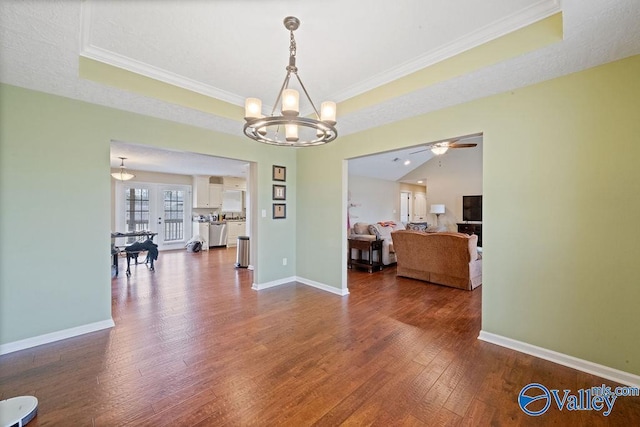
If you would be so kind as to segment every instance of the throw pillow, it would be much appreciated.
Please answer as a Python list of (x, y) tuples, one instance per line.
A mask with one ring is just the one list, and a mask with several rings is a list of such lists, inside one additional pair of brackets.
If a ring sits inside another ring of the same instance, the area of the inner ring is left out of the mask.
[(428, 224), (426, 223), (409, 223), (406, 225), (406, 229), (409, 230), (417, 231), (421, 231), (423, 232), (427, 230), (428, 226)]
[(375, 225), (371, 224), (370, 226), (369, 224), (368, 230), (369, 234), (374, 235), (376, 236), (376, 240), (381, 240), (381, 235), (377, 228), (376, 229)]
[(362, 222), (358, 222), (354, 224), (353, 229), (355, 234), (369, 234), (368, 232), (369, 224), (367, 223)]

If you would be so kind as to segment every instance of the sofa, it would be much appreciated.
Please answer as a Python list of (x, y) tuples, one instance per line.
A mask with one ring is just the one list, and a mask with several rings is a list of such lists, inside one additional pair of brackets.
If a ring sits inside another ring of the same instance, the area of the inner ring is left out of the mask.
[[(392, 232), (405, 229), (402, 223), (397, 224), (391, 221), (385, 221), (373, 224), (362, 222), (355, 223), (350, 231), (349, 236), (350, 239), (368, 240), (383, 240), (382, 249), (382, 264), (386, 266), (396, 263), (396, 257), (393, 240), (391, 236)], [(374, 261), (379, 262), (377, 258), (377, 254), (374, 254)], [(369, 254), (362, 254), (366, 258)]]
[(403, 231), (393, 231), (392, 236), (397, 263), (397, 275), (461, 289), (471, 290), (481, 285), (482, 281), (482, 260), (477, 248), (477, 235), (468, 235), (463, 233), (445, 232), (432, 233), (407, 230)]

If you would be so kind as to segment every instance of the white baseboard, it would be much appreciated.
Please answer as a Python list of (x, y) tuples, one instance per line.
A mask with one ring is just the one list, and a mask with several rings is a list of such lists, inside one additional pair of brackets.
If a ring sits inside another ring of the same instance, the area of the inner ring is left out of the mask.
[(340, 289), (318, 282), (308, 279), (296, 276), (289, 277), (273, 281), (261, 284), (254, 283), (252, 286), (252, 290), (261, 290), (282, 285), (287, 283), (296, 282), (319, 289), (325, 291), (342, 296), (348, 295), (349, 293), (348, 289)]
[(0, 355), (6, 354), (42, 345), (92, 332), (110, 328), (115, 326), (113, 319), (109, 319), (102, 321), (96, 322), (76, 327), (50, 333), (22, 340), (0, 345)]
[(331, 286), (315, 281), (301, 277), (296, 277), (296, 281), (315, 288), (335, 294), (341, 296), (345, 296), (349, 294), (349, 288), (341, 289)]
[(261, 290), (273, 287), (282, 285), (296, 281), (296, 277), (294, 276), (293, 276), (273, 281), (260, 284), (254, 283), (253, 282), (252, 289), (255, 290)]
[(483, 331), (480, 331), (478, 339), (540, 358), (613, 381), (629, 386), (636, 387), (640, 387), (640, 376), (581, 359), (516, 340), (499, 335)]

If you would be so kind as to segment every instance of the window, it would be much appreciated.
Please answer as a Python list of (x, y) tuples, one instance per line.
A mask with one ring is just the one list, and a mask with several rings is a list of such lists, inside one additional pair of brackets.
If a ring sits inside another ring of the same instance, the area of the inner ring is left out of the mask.
[[(126, 228), (126, 232), (131, 232), (149, 230), (150, 213), (149, 210), (149, 190), (145, 188), (126, 188), (126, 210), (125, 214)], [(127, 243), (132, 243), (136, 238), (131, 237), (127, 239)]]
[(178, 190), (164, 190), (164, 241), (166, 242), (180, 240), (184, 240), (184, 191)]

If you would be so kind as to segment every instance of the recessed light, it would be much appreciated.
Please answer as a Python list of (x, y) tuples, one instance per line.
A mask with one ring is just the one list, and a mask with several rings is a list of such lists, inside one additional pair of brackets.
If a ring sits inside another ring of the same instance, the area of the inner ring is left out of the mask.
[(418, 180), (417, 182), (418, 184), (422, 184), (424, 182), (422, 180)]
[(405, 166), (410, 164), (412, 162), (409, 160), (405, 160), (404, 163)]

